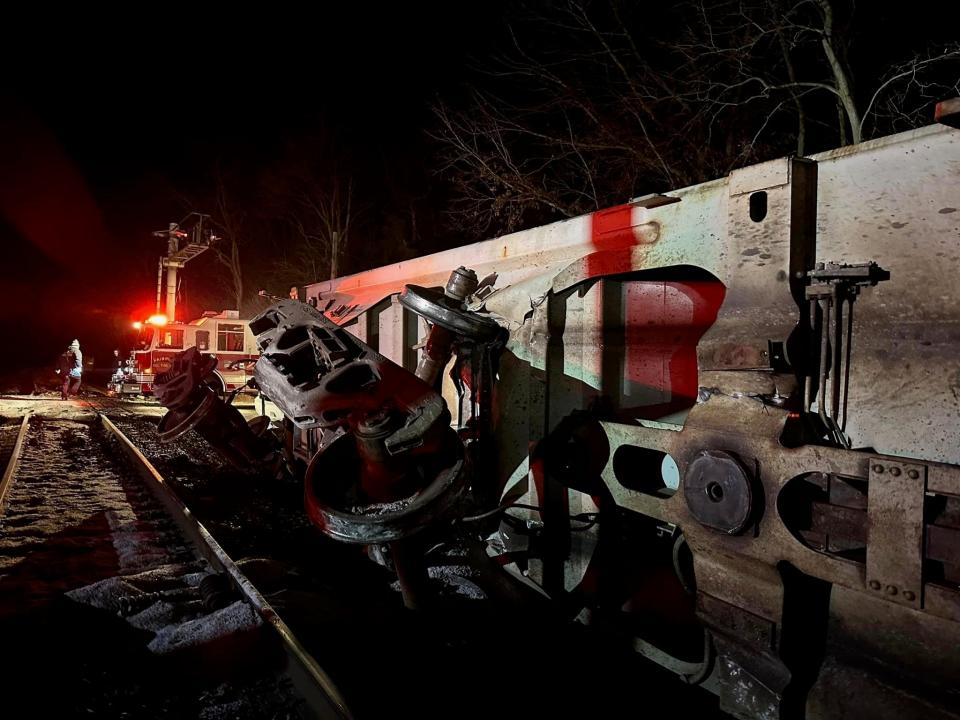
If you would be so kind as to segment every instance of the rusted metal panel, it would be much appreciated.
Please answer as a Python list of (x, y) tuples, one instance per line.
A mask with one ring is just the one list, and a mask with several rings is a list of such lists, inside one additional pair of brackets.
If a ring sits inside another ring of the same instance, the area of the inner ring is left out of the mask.
[(725, 632), (743, 642), (760, 650), (773, 652), (776, 647), (776, 623), (768, 619), (745, 610), (739, 605), (731, 604), (705, 593), (699, 593), (697, 600), (698, 610)]
[(926, 485), (925, 469), (923, 465), (890, 461), (879, 458), (870, 458), (868, 509), (869, 531), (866, 569), (868, 587), (878, 593), (883, 593), (889, 600), (917, 608), (921, 608), (924, 516), (924, 505)]
[(930, 559), (960, 566), (960, 529), (935, 525), (929, 525), (926, 529), (926, 556)]

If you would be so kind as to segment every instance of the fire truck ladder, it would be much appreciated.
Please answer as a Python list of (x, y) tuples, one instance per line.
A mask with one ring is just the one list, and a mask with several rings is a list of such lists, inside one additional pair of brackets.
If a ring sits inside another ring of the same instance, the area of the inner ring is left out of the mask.
[[(200, 213), (191, 213), (179, 223), (170, 223), (167, 230), (153, 232), (154, 237), (165, 237), (168, 242), (167, 254), (159, 259), (157, 289), (156, 312), (160, 314), (164, 269), (167, 274), (165, 312), (168, 319), (172, 321), (175, 319), (177, 288), (177, 272), (188, 262), (208, 249), (217, 238), (208, 230), (204, 232), (203, 223), (210, 216)], [(194, 216), (197, 220), (188, 232), (180, 228)], [(181, 241), (186, 242), (181, 248)]]

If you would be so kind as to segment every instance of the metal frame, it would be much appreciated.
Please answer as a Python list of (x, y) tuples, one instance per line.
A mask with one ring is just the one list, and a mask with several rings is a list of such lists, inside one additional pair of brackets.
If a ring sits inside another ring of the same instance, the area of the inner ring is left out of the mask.
[[(538, 550), (521, 542), (506, 552), (490, 542), (506, 567), (558, 599), (580, 591), (600, 562), (604, 520), (585, 532), (572, 532), (569, 517), (584, 513), (626, 513), (626, 524), (683, 533), (694, 555), (697, 616), (714, 638), (718, 661), (709, 683), (721, 696), (721, 706), (743, 718), (807, 712), (812, 717), (835, 717), (854, 698), (877, 717), (929, 714), (957, 718), (956, 680), (960, 675), (960, 576), (935, 574), (932, 562), (960, 567), (960, 425), (955, 420), (960, 387), (960, 255), (955, 250), (960, 209), (960, 131), (933, 126), (802, 159), (781, 159), (734, 171), (728, 177), (574, 219), (307, 287), (307, 299), (338, 325), (368, 327), (382, 318), (377, 305), (409, 285), (438, 286), (460, 264), (496, 278), (494, 291), (474, 306), (497, 317), (510, 334), (500, 361), (493, 425), (498, 462), (489, 479), (505, 499), (541, 509), (513, 511), (539, 533)], [(876, 260), (891, 278), (864, 291), (850, 328), (855, 340), (845, 365), (844, 434), (851, 450), (811, 436), (802, 399), (807, 377), (823, 386), (821, 348), (805, 292), (818, 262), (853, 264)], [(727, 453), (741, 468), (752, 503), (748, 523), (724, 533), (699, 521), (682, 489), (690, 462), (706, 453)], [(614, 467), (621, 447), (674, 459), (681, 481), (673, 496), (636, 489), (660, 478), (659, 469), (637, 463), (630, 478)], [(557, 448), (572, 419), (575, 477), (560, 477)], [(819, 548), (815, 530), (798, 525), (789, 508), (802, 505), (828, 532)], [(808, 487), (827, 496), (804, 505), (789, 491)], [(373, 347), (398, 363), (400, 350), (382, 343)], [(618, 551), (641, 558), (648, 549), (641, 542)]]

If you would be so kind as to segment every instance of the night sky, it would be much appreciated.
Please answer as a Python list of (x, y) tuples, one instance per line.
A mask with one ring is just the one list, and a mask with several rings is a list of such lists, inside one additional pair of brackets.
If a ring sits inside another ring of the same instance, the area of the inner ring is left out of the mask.
[[(211, 168), (218, 162), (241, 160), (248, 168), (271, 161), (290, 138), (321, 124), (351, 152), (359, 173), (384, 178), (383, 168), (401, 168), (413, 178), (430, 177), (426, 132), (431, 122), (430, 104), (439, 97), (455, 101), (476, 69), (505, 46), (508, 3), (471, 1), (451, 3), (355, 4), (333, 11), (326, 3), (293, 11), (234, 5), (200, 11), (168, 5), (140, 7), (126, 15), (56, 10), (56, 16), (15, 17), (6, 10), (0, 69), (0, 270), (0, 331), (5, 339), (0, 368), (52, 367), (57, 354), (76, 336), (103, 366), (113, 348), (123, 344), (133, 314), (154, 304), (157, 258), (164, 244), (150, 233), (184, 217), (190, 198), (209, 186)], [(897, 3), (858, 4), (867, 28), (899, 33), (897, 41), (878, 45), (881, 55), (954, 26), (929, 14), (950, 4), (920, 1), (906, 15)], [(186, 270), (196, 276), (215, 269), (209, 253)], [(661, 31), (653, 21), (646, 30), (654, 38)]]
[(66, 17), (58, 29), (37, 25), (37, 19), (15, 21), (25, 32), (4, 46), (0, 125), (0, 244), (5, 252), (0, 268), (0, 326), (5, 337), (17, 339), (0, 354), (0, 369), (46, 364), (74, 337), (105, 359), (134, 311), (154, 301), (156, 260), (164, 243), (149, 234), (184, 216), (184, 198), (205, 182), (215, 161), (269, 157), (289, 135), (321, 123), (366, 163), (403, 156), (421, 143), (431, 101), (440, 93), (454, 92), (470, 57), (485, 53), (498, 17), (495, 3), (469, 3), (409, 4), (332, 11), (324, 5), (294, 13), (244, 13), (233, 6), (222, 15), (198, 17), (195, 11), (146, 13), (141, 17)]

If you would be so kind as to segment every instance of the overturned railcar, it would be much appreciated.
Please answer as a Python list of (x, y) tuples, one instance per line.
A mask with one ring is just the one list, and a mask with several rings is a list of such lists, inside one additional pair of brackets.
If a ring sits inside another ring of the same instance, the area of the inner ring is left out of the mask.
[[(960, 131), (941, 124), (806, 158), (784, 158), (733, 171), (728, 177), (580, 217), (307, 287), (308, 301), (363, 342), (413, 373), (429, 322), (399, 301), (405, 286), (444, 286), (452, 270), (464, 265), (488, 280), (467, 307), (496, 318), (507, 331), (486, 405), (491, 452), (475, 482), (506, 504), (521, 504), (487, 541), (487, 553), (524, 581), (579, 607), (581, 620), (617, 626), (633, 637), (636, 650), (720, 694), (723, 707), (741, 717), (772, 717), (801, 708), (808, 716), (955, 717), (960, 706), (960, 474)], [(476, 393), (446, 377), (443, 394), (461, 428), (478, 413)], [(320, 442), (320, 431), (302, 428), (295, 435), (297, 451), (309, 460)]]
[[(287, 415), (284, 450), (250, 445), (244, 455), (251, 463), (283, 455), (305, 474), (307, 512), (324, 533), (390, 555), (408, 604), (416, 607), (424, 593), (418, 536), (466, 524), (476, 532), (473, 560), (494, 566), (515, 585), (555, 601), (567, 615), (628, 639), (639, 653), (719, 695), (722, 708), (739, 717), (959, 717), (960, 704), (960, 291), (960, 130), (941, 124), (806, 158), (783, 158), (734, 171), (727, 177), (584, 216), (307, 287), (307, 304), (284, 300), (250, 323), (261, 351), (256, 383)], [(205, 368), (198, 358), (192, 379), (174, 397), (177, 427), (192, 427), (203, 398), (192, 391)]]

